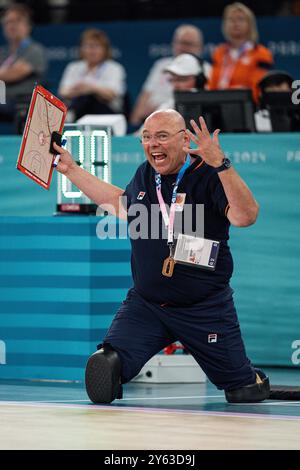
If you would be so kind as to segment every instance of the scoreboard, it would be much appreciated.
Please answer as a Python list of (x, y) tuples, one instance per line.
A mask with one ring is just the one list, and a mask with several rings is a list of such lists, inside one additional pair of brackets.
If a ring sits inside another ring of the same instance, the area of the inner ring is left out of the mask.
[[(63, 136), (66, 140), (66, 149), (70, 152), (77, 164), (93, 175), (106, 182), (111, 183), (111, 145), (112, 127), (87, 124), (77, 124), (66, 124), (64, 130)], [(63, 175), (58, 172), (57, 213), (91, 214), (95, 214), (97, 206)]]

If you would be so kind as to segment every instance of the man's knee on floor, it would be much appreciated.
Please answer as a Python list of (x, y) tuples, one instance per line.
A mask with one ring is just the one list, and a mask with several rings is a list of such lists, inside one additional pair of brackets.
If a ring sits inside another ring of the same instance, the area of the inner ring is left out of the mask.
[(233, 390), (225, 391), (226, 400), (230, 403), (253, 403), (262, 401), (269, 398), (270, 393), (270, 389), (269, 378), (262, 373), (257, 371), (256, 376), (256, 382), (252, 384), (241, 387)]
[(117, 345), (106, 342), (98, 345), (97, 349), (99, 350), (104, 347), (108, 347), (116, 352), (121, 363), (121, 383), (125, 384), (129, 382), (138, 375), (142, 367), (144, 366), (145, 360), (142, 354), (139, 354), (139, 352), (134, 350), (132, 351), (127, 347), (123, 345), (121, 350)]
[(97, 403), (110, 403), (117, 398), (122, 398), (121, 373), (121, 361), (117, 352), (109, 344), (104, 344), (101, 348), (90, 357), (87, 363), (85, 375), (85, 381), (87, 393), (92, 402)]

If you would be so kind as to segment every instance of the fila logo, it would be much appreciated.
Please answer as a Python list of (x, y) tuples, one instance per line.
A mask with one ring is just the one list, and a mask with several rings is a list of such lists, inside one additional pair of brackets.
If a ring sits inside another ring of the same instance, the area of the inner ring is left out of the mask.
[(217, 334), (209, 334), (208, 337), (208, 343), (217, 343)]
[(146, 193), (142, 191), (140, 192), (139, 193), (137, 197), (137, 200), (142, 200), (144, 197)]

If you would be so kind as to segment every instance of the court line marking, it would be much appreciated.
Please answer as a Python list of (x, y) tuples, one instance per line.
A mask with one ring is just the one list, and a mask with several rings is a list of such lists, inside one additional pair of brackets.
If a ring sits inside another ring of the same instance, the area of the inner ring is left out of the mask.
[[(158, 400), (173, 400), (196, 399), (221, 398), (224, 398), (223, 394), (218, 395), (212, 395), (190, 396), (174, 396), (152, 397), (147, 396), (143, 397), (132, 397), (122, 398), (118, 403), (129, 401)], [(275, 402), (271, 401), (267, 401), (255, 403), (232, 403), (227, 405), (230, 406), (280, 406), (300, 406), (300, 402), (295, 400), (289, 401), (281, 401)], [(56, 403), (60, 404), (79, 403), (91, 403), (90, 399), (71, 399), (73, 400), (67, 399), (53, 400), (35, 400), (33, 402), (29, 399), (28, 403), (35, 403), (47, 404)], [(21, 403), (26, 403), (25, 401)]]
[[(206, 396), (181, 396), (169, 397), (171, 396), (163, 397), (139, 397), (133, 398), (135, 397), (122, 398), (122, 402), (126, 401), (145, 400), (169, 400), (176, 399), (174, 400), (181, 399), (179, 400), (188, 399), (196, 399), (219, 398), (223, 398), (223, 395), (214, 395), (208, 396), (204, 395)], [(33, 402), (38, 403), (63, 403), (67, 402), (69, 403), (88, 402), (90, 403), (91, 401), (87, 399), (83, 400), (76, 400), (62, 399), (60, 400), (38, 400)]]
[(273, 402), (269, 402), (251, 403), (235, 403), (237, 404), (232, 403), (231, 405), (240, 406), (266, 406), (270, 405), (275, 406), (300, 406), (300, 402), (295, 400), (293, 401), (289, 401)]
[(265, 420), (296, 421), (300, 421), (300, 416), (286, 415), (276, 415), (248, 413), (222, 412), (214, 411), (192, 410), (157, 408), (126, 407), (111, 405), (74, 405), (58, 403), (19, 402), (4, 401), (0, 403), (0, 407), (9, 406), (39, 408), (61, 408), (77, 410), (83, 410), (92, 409), (101, 411), (131, 412), (177, 414), (198, 415), (219, 417), (234, 418), (264, 419)]
[(141, 397), (133, 398), (135, 397), (122, 398), (122, 401), (127, 401), (132, 400), (130, 401), (137, 400), (156, 400), (179, 399), (193, 399), (212, 398), (222, 398), (225, 396), (222, 394), (219, 395), (215, 395), (193, 396), (184, 396), (160, 397), (150, 397), (144, 396), (146, 397)]

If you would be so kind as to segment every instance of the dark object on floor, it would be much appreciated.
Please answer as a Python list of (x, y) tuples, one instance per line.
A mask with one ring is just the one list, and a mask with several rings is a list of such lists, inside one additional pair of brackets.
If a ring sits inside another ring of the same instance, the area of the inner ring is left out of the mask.
[(272, 386), (271, 386), (269, 399), (282, 400), (289, 400), (294, 401), (300, 400), (300, 387), (295, 386), (276, 385)]

